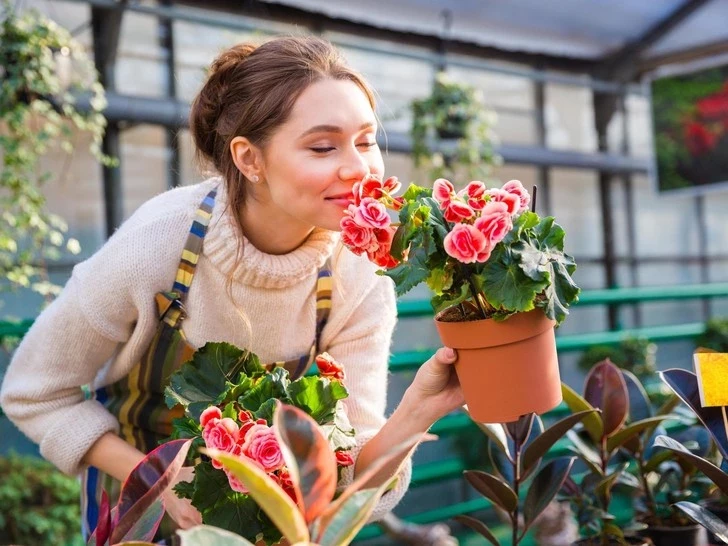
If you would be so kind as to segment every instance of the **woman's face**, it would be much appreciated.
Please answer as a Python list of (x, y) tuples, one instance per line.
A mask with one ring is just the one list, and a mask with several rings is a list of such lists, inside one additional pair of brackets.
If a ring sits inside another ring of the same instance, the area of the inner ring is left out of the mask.
[(375, 115), (364, 92), (354, 82), (325, 79), (312, 84), (300, 95), (293, 107), (289, 118), (273, 135), (264, 151), (264, 183), (253, 188), (256, 201), (265, 206), (267, 214), (277, 222), (277, 229), (310, 229), (314, 226), (337, 231), (344, 210), (349, 204), (353, 184), (369, 174), (384, 176), (383, 159), (375, 140), (377, 128)]

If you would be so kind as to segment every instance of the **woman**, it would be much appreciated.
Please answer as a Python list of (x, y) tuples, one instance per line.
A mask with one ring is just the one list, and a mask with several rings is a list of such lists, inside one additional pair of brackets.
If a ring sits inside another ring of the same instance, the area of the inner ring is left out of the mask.
[[(327, 351), (344, 366), (350, 395), (345, 406), (357, 433), (356, 466), (343, 478), (349, 481), (392, 445), (427, 429), (438, 419), (464, 403), (452, 366), (454, 351), (442, 348), (422, 367), (390, 419), (384, 419), (388, 354), (397, 312), (391, 279), (375, 275), (373, 265), (341, 248), (337, 249), (339, 223), (350, 198), (353, 184), (368, 176), (383, 177), (383, 160), (375, 139), (377, 128), (372, 91), (362, 77), (345, 65), (336, 50), (321, 38), (277, 38), (260, 46), (238, 45), (219, 55), (191, 109), (191, 131), (199, 154), (220, 176), (157, 196), (138, 209), (94, 256), (77, 266), (60, 296), (41, 314), (17, 350), (6, 374), (0, 400), (5, 411), (23, 432), (40, 445), (41, 454), (69, 474), (84, 472), (85, 531), (95, 528), (97, 504), (102, 487), (114, 489), (157, 442), (169, 434), (171, 415), (162, 402), (166, 378), (197, 348), (210, 341), (226, 341), (256, 352), (264, 362), (283, 362), (294, 376), (304, 372), (317, 352)], [(164, 494), (168, 515), (183, 529), (200, 522), (200, 514), (185, 500), (176, 498), (170, 487)], [(374, 516), (381, 517), (399, 501), (408, 486), (410, 470), (407, 466), (397, 488), (384, 496)], [(389, 479), (401, 461), (394, 461), (372, 480), (371, 486)], [(90, 384), (94, 395), (85, 398), (80, 386)]]

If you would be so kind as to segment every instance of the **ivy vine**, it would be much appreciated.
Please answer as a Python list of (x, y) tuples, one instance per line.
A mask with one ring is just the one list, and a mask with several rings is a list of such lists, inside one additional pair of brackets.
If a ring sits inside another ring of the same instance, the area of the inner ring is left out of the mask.
[[(98, 161), (106, 165), (114, 165), (116, 160), (101, 153), (101, 144), (107, 122), (102, 112), (106, 105), (105, 95), (93, 63), (86, 54), (82, 45), (65, 29), (36, 11), (17, 12), (6, 0), (0, 3), (0, 152), (2, 159), (0, 178), (0, 269), (4, 282), (0, 284), (0, 292), (27, 287), (50, 301), (61, 289), (48, 278), (47, 262), (57, 260), (66, 252), (77, 255), (80, 251), (79, 241), (66, 237), (68, 226), (62, 218), (49, 212), (43, 190), (43, 185), (55, 176), (64, 177), (74, 150), (74, 142), (82, 132), (91, 135), (90, 151)], [(41, 158), (50, 151), (61, 149), (68, 157), (61, 172), (52, 172), (41, 167)], [(78, 104), (80, 96), (89, 107), (80, 108)]]

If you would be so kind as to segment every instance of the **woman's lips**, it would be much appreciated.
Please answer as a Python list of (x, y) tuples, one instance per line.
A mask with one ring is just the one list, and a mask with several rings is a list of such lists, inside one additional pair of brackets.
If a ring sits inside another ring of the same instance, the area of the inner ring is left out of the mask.
[(328, 197), (327, 196), (326, 200), (342, 207), (347, 207), (353, 200), (353, 195), (349, 194), (344, 194), (336, 196)]

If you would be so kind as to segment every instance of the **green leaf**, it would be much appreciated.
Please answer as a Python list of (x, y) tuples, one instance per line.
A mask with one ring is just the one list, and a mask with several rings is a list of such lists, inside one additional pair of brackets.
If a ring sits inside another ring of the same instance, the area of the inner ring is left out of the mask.
[(561, 488), (569, 473), (576, 459), (575, 457), (560, 457), (546, 464), (536, 475), (528, 490), (524, 505), (524, 534), (550, 502)]
[(645, 464), (643, 468), (644, 473), (646, 474), (650, 472), (656, 471), (660, 465), (666, 461), (671, 459), (674, 457), (673, 453), (669, 450), (659, 450), (651, 456)]
[(667, 415), (652, 417), (635, 422), (621, 429), (615, 434), (607, 439), (607, 452), (610, 453), (614, 450), (622, 446), (632, 438), (642, 433), (646, 430), (652, 429), (661, 422), (672, 417), (672, 416)]
[(394, 281), (397, 295), (401, 296), (428, 278), (430, 273), (427, 264), (427, 255), (423, 247), (419, 246), (412, 246), (410, 250), (407, 261), (402, 263), (391, 269), (387, 270), (383, 273)]
[(466, 480), (482, 495), (509, 513), (514, 512), (517, 506), (518, 500), (516, 494), (506, 482), (492, 475), (485, 472), (474, 470), (466, 470), (464, 473)]
[(219, 461), (243, 483), (249, 489), (249, 494), (274, 523), (291, 544), (304, 541), (309, 541), (309, 533), (303, 516), (299, 511), (297, 506), (273, 479), (252, 460), (242, 457), (237, 457), (228, 453), (208, 448), (204, 450), (207, 455)]
[(473, 276), (480, 288), (481, 285), (487, 300), (492, 306), (514, 312), (524, 312), (533, 309), (535, 296), (546, 288), (547, 280), (536, 282), (528, 277), (520, 266), (516, 255), (511, 249), (500, 243), (494, 249), (489, 259), (478, 274)]
[(195, 488), (191, 500), (193, 505), (205, 518), (219, 506), (229, 500), (233, 493), (229, 486), (228, 478), (222, 470), (215, 469), (209, 461), (205, 461), (198, 463), (195, 467), (195, 478), (193, 482)]
[(596, 496), (599, 501), (602, 508), (608, 510), (609, 505), (611, 498), (611, 490), (619, 478), (620, 474), (627, 468), (628, 463), (624, 463), (616, 468), (612, 473), (600, 480), (596, 486), (595, 491)]
[(233, 381), (239, 373), (244, 372), (248, 375), (263, 375), (264, 370), (260, 365), (257, 358), (248, 351), (244, 351), (228, 343), (208, 343), (194, 353), (192, 360), (182, 365), (179, 370), (171, 375), (169, 385), (165, 390), (165, 399), (167, 406), (171, 408), (178, 404), (183, 405), (189, 415), (198, 421), (202, 411), (211, 405), (216, 405), (225, 399), (226, 387), (228, 382)]
[(236, 534), (216, 527), (204, 525), (199, 525), (186, 530), (178, 530), (176, 534), (180, 537), (180, 541), (181, 546), (254, 546), (252, 543)]
[[(562, 382), (562, 394), (563, 400), (572, 412), (592, 411), (597, 409), (578, 394), (569, 386)], [(595, 445), (599, 445), (603, 434), (604, 427), (601, 415), (598, 411), (586, 416), (583, 421), (584, 427)]]
[[(203, 522), (208, 525), (221, 528), (240, 535), (250, 541), (257, 541), (257, 537), (262, 535), (272, 542), (281, 539), (280, 532), (250, 496), (238, 493), (232, 493), (228, 498), (216, 505), (215, 509), (207, 512), (203, 517)], [(224, 486), (229, 489), (228, 485)]]
[(331, 518), (319, 536), (313, 538), (319, 546), (338, 546), (348, 544), (352, 541), (361, 528), (365, 525), (375, 508), (380, 498), (390, 488), (390, 483), (386, 483), (377, 488), (362, 490), (355, 493), (348, 498)]
[(269, 399), (260, 406), (257, 410), (253, 412), (253, 416), (257, 419), (265, 419), (269, 425), (272, 423), (273, 419), (274, 412), (276, 407), (276, 399)]
[(268, 374), (264, 376), (244, 395), (238, 399), (239, 403), (245, 408), (253, 412), (258, 411), (263, 404), (271, 399), (275, 399), (284, 401), (288, 401), (288, 388), (290, 383), (288, 371), (285, 368), (277, 367)]
[(322, 425), (322, 429), (324, 434), (327, 438), (334, 451), (341, 450), (350, 450), (356, 446), (355, 430), (350, 423), (345, 409), (342, 402), (337, 403), (336, 411), (333, 423)]
[(338, 401), (348, 397), (348, 391), (341, 382), (323, 377), (315, 376), (306, 376), (291, 382), (287, 389), (291, 404), (303, 410), (317, 422), (321, 424), (330, 422), (335, 416)]
[(453, 519), (477, 532), (495, 546), (500, 546), (500, 542), (497, 539), (484, 523), (472, 517), (465, 515), (454, 516)]
[(581, 421), (597, 410), (593, 409), (591, 410), (586, 410), (570, 415), (551, 426), (535, 439), (525, 450), (522, 457), (522, 475), (528, 475), (532, 467), (538, 464), (539, 461), (557, 441), (565, 435), (568, 430), (572, 428), (575, 424)]
[(436, 314), (447, 308), (453, 307), (461, 303), (471, 297), (471, 291), (468, 283), (464, 283), (460, 285), (460, 292), (449, 291), (441, 295), (433, 297), (431, 300), (431, 304)]

